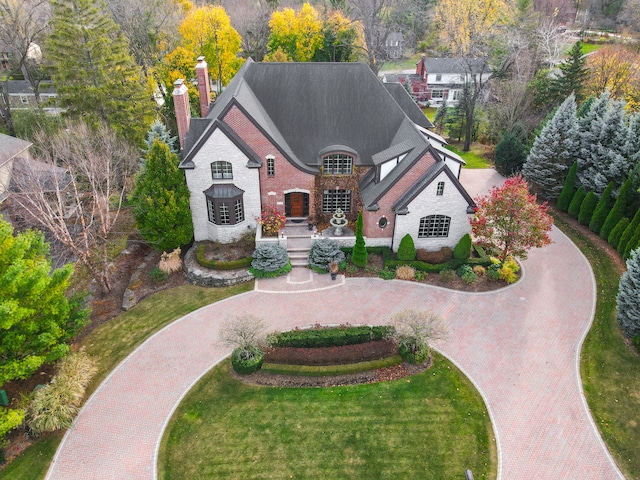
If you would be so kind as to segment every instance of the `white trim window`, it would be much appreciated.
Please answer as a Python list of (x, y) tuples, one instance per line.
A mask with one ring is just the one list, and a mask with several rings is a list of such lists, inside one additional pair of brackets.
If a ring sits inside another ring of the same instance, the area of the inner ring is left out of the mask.
[(437, 190), (436, 195), (438, 196), (442, 196), (444, 191), (445, 184), (446, 183), (442, 181), (437, 183)]
[(433, 91), (432, 89), (431, 98), (434, 99), (443, 99), (444, 97), (444, 90), (440, 89), (434, 89)]
[(425, 238), (448, 237), (450, 225), (451, 217), (443, 215), (431, 215), (420, 218), (420, 222), (418, 236), (420, 238)]

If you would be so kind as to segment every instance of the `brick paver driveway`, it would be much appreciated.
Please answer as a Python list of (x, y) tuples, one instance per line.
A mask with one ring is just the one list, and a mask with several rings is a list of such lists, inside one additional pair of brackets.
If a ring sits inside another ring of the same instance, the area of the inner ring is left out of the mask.
[(257, 282), (256, 290), (200, 309), (163, 329), (130, 355), (104, 382), (87, 403), (60, 445), (47, 479), (154, 479), (157, 447), (166, 424), (180, 399), (203, 374), (231, 352), (218, 342), (218, 328), (228, 315), (247, 312), (260, 316), (276, 329), (342, 321), (369, 323), (382, 323), (392, 314), (406, 308), (436, 311), (446, 319), (450, 332), (447, 340), (438, 345), (438, 349), (462, 368), (480, 390), (491, 413), (499, 451), (499, 479), (622, 479), (598, 434), (586, 406), (579, 376), (579, 351), (592, 319), (595, 300), (595, 286), (590, 266), (574, 245), (561, 233), (553, 229), (553, 245), (533, 252), (524, 264), (524, 277), (517, 284), (496, 292), (476, 294), (462, 293), (406, 282), (359, 278), (332, 282), (325, 276), (312, 278), (306, 270), (297, 271), (288, 282), (284, 279)]

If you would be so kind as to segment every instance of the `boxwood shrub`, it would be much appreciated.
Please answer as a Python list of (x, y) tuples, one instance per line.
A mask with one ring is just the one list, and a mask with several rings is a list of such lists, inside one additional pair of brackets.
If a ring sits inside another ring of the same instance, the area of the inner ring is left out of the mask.
[(247, 348), (239, 347), (232, 352), (231, 361), (234, 371), (239, 374), (245, 375), (253, 373), (261, 368), (264, 358), (264, 353), (261, 348), (257, 346)]
[(421, 342), (418, 342), (414, 337), (405, 337), (400, 340), (398, 344), (398, 353), (407, 363), (414, 364), (422, 363), (427, 360), (429, 354), (429, 350), (427, 345)]
[(316, 348), (350, 345), (385, 339), (391, 337), (395, 331), (394, 326), (346, 326), (342, 327), (298, 330), (296, 330), (269, 335), (267, 341), (270, 346), (277, 347)]
[(244, 268), (248, 268), (251, 264), (252, 259), (251, 257), (228, 261), (219, 261), (207, 259), (205, 255), (206, 249), (205, 244), (199, 244), (196, 248), (195, 254), (196, 256), (196, 260), (201, 267), (217, 270), (231, 270)]

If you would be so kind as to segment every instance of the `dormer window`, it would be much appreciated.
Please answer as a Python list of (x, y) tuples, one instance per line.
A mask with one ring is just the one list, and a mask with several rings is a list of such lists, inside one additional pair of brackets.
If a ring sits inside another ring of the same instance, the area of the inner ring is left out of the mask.
[(346, 154), (331, 154), (333, 155), (328, 155), (323, 158), (323, 173), (329, 175), (347, 175), (352, 173), (353, 157)]
[(215, 179), (233, 179), (232, 166), (231, 162), (221, 161), (217, 161), (212, 163), (211, 164), (212, 177), (215, 181)]

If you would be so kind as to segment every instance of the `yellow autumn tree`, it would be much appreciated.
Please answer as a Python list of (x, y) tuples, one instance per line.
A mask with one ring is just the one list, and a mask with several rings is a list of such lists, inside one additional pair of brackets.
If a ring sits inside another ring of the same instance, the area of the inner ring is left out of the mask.
[(589, 56), (586, 65), (589, 72), (586, 91), (591, 95), (598, 97), (607, 89), (612, 97), (627, 102), (627, 108), (633, 111), (640, 111), (640, 54), (623, 45), (606, 46)]
[(192, 78), (197, 57), (203, 55), (208, 63), (210, 76), (218, 82), (219, 86), (226, 85), (242, 65), (243, 59), (238, 56), (240, 51), (241, 37), (237, 31), (232, 27), (230, 19), (224, 8), (220, 6), (206, 6), (198, 8), (191, 8), (179, 28), (181, 38), (180, 45), (164, 59), (168, 65), (165, 69), (165, 77), (168, 83), (172, 82), (179, 73), (179, 78)]
[(316, 9), (308, 3), (304, 3), (300, 10), (296, 13), (293, 9), (287, 8), (273, 13), (269, 23), (270, 31), (268, 46), (270, 53), (281, 49), (290, 60), (301, 62), (311, 61), (316, 51), (322, 46), (323, 40), (322, 29), (323, 23)]

